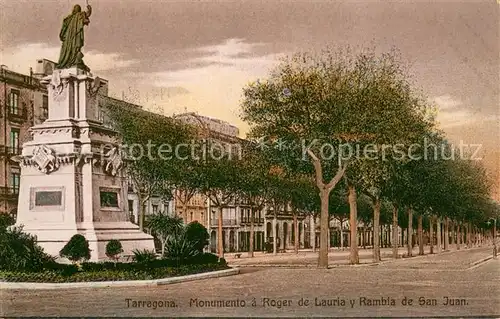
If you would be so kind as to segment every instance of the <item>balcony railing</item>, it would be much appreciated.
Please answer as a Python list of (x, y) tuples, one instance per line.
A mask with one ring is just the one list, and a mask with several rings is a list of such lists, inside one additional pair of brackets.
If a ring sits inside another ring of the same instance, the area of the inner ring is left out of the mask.
[(12, 121), (21, 123), (27, 120), (27, 115), (28, 115), (26, 106), (19, 107), (7, 106), (8, 112), (8, 118)]
[(11, 156), (18, 155), (22, 154), (22, 148), (20, 147), (14, 147), (2, 145), (0, 145), (0, 155), (5, 155), (10, 157)]
[(7, 154), (12, 155), (18, 155), (22, 154), (22, 150), (21, 147), (8, 147), (7, 150)]
[[(237, 226), (237, 220), (235, 219), (223, 219), (222, 221), (223, 226)], [(218, 219), (212, 219), (211, 222), (211, 226), (217, 226), (218, 224)]]
[(19, 187), (0, 187), (0, 198), (5, 199), (17, 199), (19, 192)]
[[(251, 222), (251, 218), (249, 217), (244, 217), (240, 222), (240, 224), (250, 224)], [(255, 217), (254, 220), (254, 224), (263, 224), (264, 222), (264, 218), (259, 218)]]

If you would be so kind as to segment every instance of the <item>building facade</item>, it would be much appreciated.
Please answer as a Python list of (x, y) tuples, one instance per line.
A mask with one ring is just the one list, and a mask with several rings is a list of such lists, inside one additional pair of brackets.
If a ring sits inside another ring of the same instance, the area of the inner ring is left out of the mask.
[[(149, 215), (160, 213), (172, 214), (173, 210), (172, 206), (174, 202), (165, 200), (161, 194), (152, 194), (138, 193), (141, 191), (136, 184), (135, 186), (130, 176), (127, 185), (127, 202), (126, 204), (130, 221), (136, 224), (139, 224), (139, 219), (141, 208), (144, 204), (144, 212), (145, 218)], [(112, 126), (108, 119), (105, 118), (105, 110), (107, 106), (112, 104), (114, 105), (118, 104), (121, 108), (127, 108), (142, 109), (141, 106), (113, 98), (108, 95), (107, 89), (102, 91), (99, 97), (99, 105), (101, 109), (102, 118), (103, 122), (110, 126)], [(149, 111), (143, 110), (141, 112), (147, 112)]]
[[(224, 250), (228, 252), (242, 252), (249, 250), (250, 242), (251, 214), (251, 207), (245, 201), (236, 199), (222, 209), (222, 234)], [(276, 213), (276, 221), (273, 212), (266, 208), (253, 217), (254, 239), (254, 251), (262, 251), (266, 250), (266, 242), (273, 242), (272, 224), (276, 225), (278, 249), (282, 250), (293, 249), (294, 245), (295, 231), (293, 227), (293, 217), (289, 214), (282, 212)], [(190, 112), (176, 115), (174, 117), (187, 123), (201, 128), (201, 132), (209, 141), (208, 145), (217, 144), (230, 152), (231, 156), (236, 157), (240, 155), (242, 145), (245, 141), (239, 138), (239, 129), (227, 122)], [(209, 250), (216, 253), (218, 230), (218, 220), (217, 207), (207, 198), (199, 193), (196, 198), (205, 199), (197, 201), (197, 206), (184, 208), (179, 201), (175, 201), (174, 210), (180, 214), (186, 222), (190, 221), (190, 214), (194, 212), (196, 220), (205, 220), (204, 224), (209, 231), (210, 237)], [(306, 217), (298, 216), (300, 249), (306, 247), (306, 241), (305, 230), (307, 226), (304, 221)], [(206, 212), (205, 217), (202, 212)]]
[(20, 179), (20, 169), (19, 164), (16, 160), (16, 156), (21, 155), (21, 148), (23, 143), (32, 139), (29, 130), (31, 126), (43, 122), (48, 116), (48, 97), (46, 87), (40, 83), (39, 77), (44, 75), (43, 73), (30, 71), (30, 74), (26, 75), (11, 71), (7, 67), (2, 66), (0, 72), (0, 103), (2, 106), (0, 109), (0, 213), (7, 213), (15, 216), (17, 213), (17, 208)]

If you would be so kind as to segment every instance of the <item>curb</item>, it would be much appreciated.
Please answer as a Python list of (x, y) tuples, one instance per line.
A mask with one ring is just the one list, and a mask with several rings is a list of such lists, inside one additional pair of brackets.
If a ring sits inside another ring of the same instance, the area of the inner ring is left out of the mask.
[(494, 258), (492, 254), (491, 256), (489, 256), (480, 260), (476, 261), (471, 264), (469, 268), (465, 269), (467, 270), (471, 270), (478, 267), (484, 263), (485, 263), (490, 260)]
[(233, 269), (229, 269), (176, 277), (150, 280), (117, 281), (89, 282), (80, 282), (58, 283), (41, 283), (19, 282), (0, 282), (0, 290), (7, 289), (61, 289), (84, 288), (95, 288), (118, 287), (126, 287), (133, 286), (137, 287), (150, 286), (156, 286), (187, 282), (197, 280), (216, 278), (236, 275), (240, 273), (240, 268), (235, 268)]
[[(246, 264), (244, 265), (238, 265), (239, 268), (277, 268), (302, 269), (306, 268), (307, 269), (318, 269), (318, 266), (315, 264), (306, 264), (302, 265), (298, 264), (299, 265), (291, 264)], [(357, 267), (364, 267), (377, 265), (374, 263), (363, 263), (361, 264), (330, 264), (328, 265), (328, 269), (338, 268)]]

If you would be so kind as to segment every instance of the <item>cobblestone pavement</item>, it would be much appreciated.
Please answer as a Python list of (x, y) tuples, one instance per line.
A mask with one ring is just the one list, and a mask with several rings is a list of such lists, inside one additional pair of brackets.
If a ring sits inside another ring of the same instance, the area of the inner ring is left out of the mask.
[(417, 258), (399, 259), (377, 265), (361, 267), (345, 267), (325, 269), (245, 268), (241, 275), (154, 287), (51, 290), (0, 290), (3, 316), (167, 316), (171, 317), (190, 316), (263, 316), (272, 317), (295, 316), (339, 316), (398, 316), (402, 317), (419, 316), (478, 316), (483, 315), (500, 316), (500, 259), (493, 259), (472, 268), (473, 263), (491, 255), (491, 246)]

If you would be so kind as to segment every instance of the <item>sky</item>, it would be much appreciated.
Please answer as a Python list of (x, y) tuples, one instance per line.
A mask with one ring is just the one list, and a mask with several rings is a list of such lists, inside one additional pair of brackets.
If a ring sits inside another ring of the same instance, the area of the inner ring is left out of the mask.
[[(306, 0), (296, 1), (218, 1), (88, 0), (94, 9), (85, 33), (84, 60), (95, 75), (109, 80), (110, 95), (140, 104), (151, 110), (169, 115), (189, 111), (225, 120), (239, 127), (243, 137), (249, 127), (239, 119), (242, 88), (250, 82), (265, 78), (281, 57), (300, 51), (320, 50), (327, 46), (375, 46), (381, 52), (396, 47), (410, 64), (417, 85), (440, 109), (438, 117), (440, 126), (454, 143), (481, 144), (480, 154), (499, 188), (495, 195), (500, 201), (500, 125), (499, 80), (500, 55), (499, 28), (499, 4), (494, 1), (323, 1)], [(46, 58), (57, 62), (60, 48), (59, 33), (63, 18), (70, 13), (74, 4), (86, 5), (83, 0), (0, 0), (0, 62), (12, 70), (27, 74), (38, 58)]]

